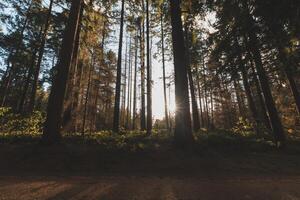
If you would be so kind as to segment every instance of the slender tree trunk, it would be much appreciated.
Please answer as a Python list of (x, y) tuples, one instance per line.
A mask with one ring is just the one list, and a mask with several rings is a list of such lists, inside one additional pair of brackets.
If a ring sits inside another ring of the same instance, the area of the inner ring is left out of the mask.
[(252, 94), (248, 78), (248, 75), (246, 70), (244, 66), (240, 66), (243, 82), (248, 102), (248, 105), (251, 112), (254, 124), (254, 127), (256, 134), (260, 134), (259, 133), (258, 127), (260, 123), (258, 116), (257, 108), (256, 108), (254, 100)]
[[(295, 100), (296, 106), (297, 111), (299, 116), (300, 116), (300, 93), (297, 87), (297, 85), (294, 79), (293, 74), (294, 70), (293, 72), (292, 67), (288, 66), (286, 66), (282, 68), (287, 78), (289, 85), (291, 91)], [(291, 64), (288, 59), (285, 52), (284, 51), (283, 47), (279, 47), (279, 57), (282, 63), (286, 65)], [(295, 68), (296, 70), (296, 67)]]
[(117, 133), (119, 132), (120, 124), (119, 125), (120, 119), (120, 103), (121, 83), (122, 65), (122, 54), (123, 38), (123, 34), (124, 18), (124, 14), (125, 0), (122, 0), (121, 17), (120, 28), (119, 47), (118, 53), (117, 70), (117, 76), (115, 92), (115, 99), (114, 112), (113, 127), (113, 131)]
[(193, 140), (191, 124), (190, 108), (189, 103), (188, 85), (187, 68), (187, 62), (184, 39), (183, 29), (181, 15), (180, 0), (170, 0), (171, 15), (172, 33), (172, 39), (174, 55), (175, 80), (175, 95), (176, 105), (175, 128), (175, 141), (179, 146), (184, 146), (192, 142)]
[(131, 92), (131, 88), (130, 85), (131, 87), (132, 75), (132, 53), (131, 55), (132, 47), (132, 40), (131, 40), (132, 38), (130, 37), (128, 56), (129, 56), (128, 71), (128, 80), (127, 89), (128, 87), (127, 96), (127, 108), (126, 121), (125, 128), (128, 129), (130, 128), (131, 110), (130, 107)]
[(161, 8), (161, 40), (162, 59), (163, 71), (163, 82), (164, 98), (165, 112), (165, 116), (166, 126), (169, 131), (170, 129), (169, 121), (168, 108), (167, 96), (166, 85), (166, 81), (165, 58), (164, 38), (165, 37), (164, 33), (163, 18), (163, 8)]
[[(171, 101), (171, 80), (170, 80), (167, 86), (168, 90), (169, 102)], [(170, 108), (168, 113), (169, 117), (170, 121), (169, 119), (170, 128), (170, 130), (171, 132), (173, 128), (173, 124), (171, 116), (171, 111)]]
[[(96, 95), (94, 104), (95, 110), (94, 108), (94, 113), (92, 121), (93, 126), (94, 124), (95, 131), (98, 131), (97, 123), (98, 109), (98, 104), (100, 92), (100, 86), (99, 84), (96, 86), (95, 97)], [(105, 55), (104, 51), (106, 38), (106, 29), (105, 29), (107, 22), (108, 21), (104, 20), (103, 25), (102, 37), (101, 46), (101, 53), (102, 57), (101, 64), (104, 64), (105, 62)], [(101, 80), (101, 66), (99, 66), (98, 73), (98, 80)], [(122, 105), (121, 107), (121, 113), (120, 115), (122, 120)], [(121, 119), (121, 123), (122, 125), (122, 121)]]
[[(285, 146), (286, 138), (284, 131), (278, 112), (272, 95), (271, 90), (269, 83), (268, 77), (264, 68), (262, 60), (261, 55), (258, 38), (257, 37), (257, 33), (252, 30), (248, 32), (248, 37), (250, 38), (245, 37), (246, 45), (248, 49), (251, 53), (252, 54), (255, 65), (260, 83), (263, 95), (264, 95), (265, 102), (269, 115), (274, 137), (277, 147), (283, 147)], [(249, 27), (254, 27), (255, 23), (255, 22), (252, 16), (251, 16), (249, 8), (246, 1), (242, 2), (244, 7), (246, 16), (247, 27), (249, 30)]]
[(214, 108), (213, 95), (213, 91), (210, 92), (210, 97), (211, 111), (211, 127), (209, 127), (213, 130), (215, 128), (214, 121)]
[(204, 123), (203, 115), (202, 102), (201, 92), (200, 81), (200, 76), (199, 72), (200, 73), (198, 69), (198, 65), (196, 68), (196, 75), (197, 85), (199, 100), (200, 116), (201, 120), (200, 127), (203, 127)]
[(151, 73), (150, 52), (150, 30), (149, 11), (149, 0), (146, 0), (146, 22), (147, 30), (146, 34), (147, 38), (147, 135), (151, 135), (152, 129), (152, 82)]
[(275, 141), (276, 141), (278, 147), (279, 146), (284, 146), (285, 144), (285, 136), (282, 124), (278, 114), (269, 84), (269, 81), (264, 68), (263, 67), (261, 56), (259, 49), (257, 37), (254, 32), (248, 32), (250, 41), (248, 41), (248, 45), (253, 56), (261, 87), (262, 87), (262, 91), (264, 95), (266, 106), (267, 107), (271, 122)]
[(63, 109), (63, 105), (66, 88), (70, 66), (76, 38), (76, 34), (79, 22), (81, 6), (82, 6), (82, 0), (73, 0), (72, 3), (70, 13), (63, 40), (58, 63), (56, 68), (56, 72), (50, 94), (48, 102), (47, 115), (44, 127), (43, 136), (43, 140), (48, 143), (53, 143), (58, 142), (61, 137), (60, 128), (61, 130), (61, 120)]
[(127, 86), (127, 62), (128, 52), (127, 54), (128, 50), (128, 40), (126, 40), (126, 44), (125, 57), (125, 64), (124, 77), (123, 92), (123, 106), (122, 111), (123, 109), (123, 114), (122, 118), (123, 117), (122, 123), (125, 127), (126, 125), (126, 120), (125, 122), (126, 118), (126, 96), (127, 90), (126, 92)]
[(257, 77), (257, 75), (256, 71), (254, 67), (254, 64), (251, 59), (251, 69), (253, 73), (253, 78), (255, 85), (258, 97), (262, 111), (262, 114), (265, 127), (269, 130), (267, 131), (272, 131), (272, 127), (271, 126), (269, 117), (267, 113), (267, 109), (266, 107), (264, 98), (262, 94), (261, 87), (259, 81)]
[(51, 15), (52, 11), (53, 3), (54, 0), (50, 0), (50, 2), (46, 19), (43, 32), (41, 39), (41, 43), (39, 49), (37, 64), (35, 70), (34, 74), (34, 78), (32, 86), (31, 94), (29, 104), (29, 112), (31, 112), (33, 111), (35, 102), (37, 89), (38, 83), (38, 79), (40, 72), (41, 65), (44, 52), (44, 50), (47, 38), (48, 32), (50, 25)]
[(24, 84), (23, 90), (22, 93), (19, 104), (18, 105), (17, 111), (18, 113), (22, 113), (23, 112), (24, 106), (26, 99), (27, 93), (30, 83), (32, 76), (33, 75), (34, 67), (36, 60), (37, 49), (35, 49), (32, 55), (31, 60), (31, 64), (30, 64), (26, 80)]
[(87, 112), (88, 108), (87, 108), (89, 100), (91, 84), (91, 80), (92, 72), (94, 68), (94, 60), (93, 62), (94, 56), (92, 55), (91, 59), (91, 63), (89, 69), (88, 80), (88, 84), (85, 96), (84, 108), (83, 117), (83, 123), (81, 132), (83, 137), (84, 137), (85, 133), (85, 127), (87, 115)]
[(200, 124), (199, 115), (197, 102), (195, 92), (194, 82), (191, 68), (190, 57), (190, 52), (189, 50), (190, 42), (188, 28), (187, 23), (185, 26), (185, 35), (186, 43), (185, 41), (186, 47), (186, 53), (188, 73), (188, 78), (190, 90), (192, 107), (193, 124), (193, 128), (195, 132), (199, 131), (200, 127)]
[(146, 117), (145, 112), (146, 114), (145, 101), (145, 50), (144, 46), (145, 41), (144, 36), (144, 19), (141, 19), (140, 28), (140, 43), (141, 69), (141, 110), (140, 117), (141, 123), (140, 121), (141, 130), (144, 131), (146, 130)]
[(299, 117), (300, 115), (300, 93), (298, 89), (297, 85), (295, 81), (291, 71), (288, 70), (290, 69), (285, 69), (285, 71), (287, 78), (288, 79), (290, 88), (294, 97), (298, 113)]
[(240, 82), (239, 82), (240, 77), (238, 74), (238, 80), (234, 80), (233, 83), (234, 84), (234, 88), (236, 95), (238, 105), (239, 115), (240, 116), (244, 119), (246, 119), (246, 113), (244, 107), (245, 109), (245, 107), (242, 95), (241, 94)]
[(297, 112), (300, 117), (300, 92), (294, 79), (293, 75), (294, 71), (293, 68), (295, 69), (298, 67), (296, 63), (291, 62), (291, 61), (285, 51), (285, 43), (290, 39), (289, 37), (284, 30), (284, 27), (278, 22), (271, 22), (267, 19), (266, 21), (270, 29), (274, 35), (274, 39), (275, 39), (278, 51), (278, 55), (279, 59), (284, 66), (282, 68), (285, 74), (289, 84), (289, 86), (295, 100)]
[(73, 118), (74, 128), (75, 130), (73, 131), (77, 132), (78, 128), (77, 129), (78, 121), (78, 114), (80, 110), (80, 101), (79, 103), (80, 96), (80, 92), (82, 83), (83, 67), (83, 63), (80, 59), (78, 62), (78, 69), (77, 80), (75, 86), (74, 94), (73, 107), (72, 105), (73, 109), (72, 118)]
[(134, 84), (133, 91), (134, 89), (133, 104), (133, 112), (132, 129), (135, 130), (136, 128), (136, 113), (137, 115), (136, 108), (137, 91), (137, 67), (138, 61), (137, 63), (138, 59), (138, 34), (136, 29), (135, 42), (135, 61), (134, 78)]
[(208, 107), (208, 99), (207, 88), (206, 73), (206, 69), (204, 59), (203, 57), (203, 73), (204, 71), (203, 76), (204, 92), (204, 111), (206, 115), (206, 128), (209, 128), (210, 124), (209, 110)]

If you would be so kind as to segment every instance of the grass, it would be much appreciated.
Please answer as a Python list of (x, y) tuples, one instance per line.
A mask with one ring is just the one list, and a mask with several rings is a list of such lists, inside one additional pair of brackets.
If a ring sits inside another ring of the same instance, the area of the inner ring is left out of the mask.
[(61, 144), (53, 146), (44, 146), (39, 143), (41, 136), (40, 134), (33, 135), (27, 134), (0, 134), (0, 175), (8, 175), (20, 173), (30, 175), (38, 174), (73, 175), (104, 175), (111, 174), (134, 175), (183, 176), (226, 176), (265, 175), (272, 176), (300, 175), (300, 160), (299, 156), (300, 150), (300, 142), (297, 140), (288, 140), (287, 148), (283, 150), (277, 150), (272, 142), (268, 137), (264, 138), (258, 138), (253, 135), (243, 136), (225, 131), (206, 132), (204, 131), (195, 134), (195, 144), (184, 150), (177, 149), (173, 144), (172, 135), (165, 131), (154, 131), (153, 135), (148, 137), (142, 132), (124, 132), (120, 134), (114, 134), (110, 132), (102, 132), (90, 134), (86, 134), (84, 138), (79, 134), (65, 134)]

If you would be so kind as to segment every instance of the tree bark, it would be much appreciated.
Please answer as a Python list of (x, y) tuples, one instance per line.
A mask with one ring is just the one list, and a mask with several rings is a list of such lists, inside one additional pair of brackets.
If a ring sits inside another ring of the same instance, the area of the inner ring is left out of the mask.
[(64, 99), (69, 72), (70, 67), (75, 43), (77, 29), (79, 24), (80, 12), (82, 4), (82, 0), (73, 0), (72, 3), (68, 21), (64, 35), (58, 63), (56, 67), (56, 72), (48, 101), (47, 114), (46, 120), (44, 125), (43, 136), (43, 141), (47, 143), (55, 143), (59, 141), (61, 137), (61, 133), (60, 133)]
[(120, 103), (121, 83), (122, 65), (122, 54), (123, 38), (123, 34), (124, 18), (124, 14), (125, 0), (122, 0), (121, 17), (120, 27), (119, 46), (118, 54), (117, 69), (117, 76), (115, 92), (115, 97), (114, 112), (113, 127), (113, 131), (117, 133), (119, 132), (120, 124), (119, 125), (120, 119)]
[(127, 62), (128, 52), (127, 54), (128, 50), (128, 40), (126, 40), (125, 58), (125, 66), (124, 75), (123, 92), (123, 99), (122, 106), (123, 104), (122, 108), (123, 116), (122, 116), (123, 118), (121, 123), (125, 126), (126, 120), (126, 95), (127, 91), (126, 93), (127, 85)]
[(249, 38), (248, 45), (253, 56), (260, 83), (264, 96), (267, 109), (269, 114), (272, 127), (275, 141), (276, 141), (277, 146), (284, 146), (285, 144), (285, 140), (286, 140), (282, 124), (278, 114), (269, 84), (269, 81), (262, 63), (261, 55), (259, 50), (257, 37), (255, 33), (250, 31), (248, 34), (249, 34)]
[(200, 116), (201, 120), (200, 127), (203, 127), (204, 123), (203, 115), (202, 102), (201, 92), (200, 81), (200, 77), (199, 73), (200, 73), (198, 69), (198, 65), (196, 68), (196, 76), (197, 84), (198, 94), (199, 102)]
[(94, 57), (92, 54), (91, 60), (91, 64), (89, 66), (88, 83), (87, 90), (86, 90), (84, 106), (83, 119), (82, 129), (81, 132), (83, 138), (85, 135), (85, 127), (87, 115), (87, 109), (89, 108), (87, 108), (89, 100), (91, 84), (91, 80), (92, 72), (94, 68), (94, 60), (93, 62)]
[(150, 30), (149, 11), (149, 0), (146, 0), (146, 22), (147, 30), (146, 34), (147, 38), (147, 135), (150, 135), (152, 131), (152, 81), (151, 72), (150, 53)]
[(36, 63), (36, 57), (37, 51), (35, 48), (33, 55), (32, 53), (31, 61), (31, 65), (29, 67), (28, 73), (26, 79), (26, 81), (25, 81), (22, 93), (19, 104), (18, 105), (17, 112), (19, 113), (23, 113), (28, 89), (30, 84), (34, 69), (35, 61)]
[(169, 121), (168, 108), (167, 96), (166, 85), (166, 80), (165, 63), (165, 56), (164, 39), (165, 35), (164, 34), (163, 17), (163, 8), (161, 8), (161, 40), (162, 59), (163, 71), (163, 86), (164, 98), (165, 112), (165, 116), (166, 126), (169, 131), (170, 129)]
[(253, 78), (255, 85), (259, 101), (262, 111), (262, 115), (265, 127), (269, 130), (267, 131), (272, 131), (272, 127), (271, 126), (269, 117), (267, 113), (267, 109), (266, 107), (264, 98), (262, 94), (261, 87), (259, 81), (257, 77), (257, 74), (255, 70), (253, 61), (251, 59), (251, 69), (253, 73)]
[[(144, 131), (146, 130), (146, 117), (145, 112), (146, 114), (145, 101), (145, 57), (144, 38), (144, 19), (142, 18), (139, 25), (140, 25), (140, 43), (141, 69), (141, 103), (140, 122), (141, 130)], [(143, 9), (144, 11), (144, 8)]]
[(188, 87), (187, 68), (187, 60), (186, 55), (182, 22), (181, 15), (180, 0), (170, 0), (171, 15), (172, 33), (172, 39), (174, 55), (175, 80), (175, 98), (176, 102), (175, 131), (175, 143), (181, 146), (185, 146), (192, 142), (193, 140), (191, 124), (190, 108), (189, 101)]
[(39, 49), (38, 58), (34, 74), (34, 78), (32, 86), (30, 98), (29, 103), (29, 112), (32, 112), (34, 109), (35, 101), (36, 97), (36, 93), (38, 84), (38, 79), (40, 72), (41, 65), (44, 52), (44, 50), (47, 38), (49, 28), (50, 24), (51, 14), (54, 0), (50, 0), (50, 2), (47, 14), (43, 32), (41, 40), (40, 48)]
[(257, 110), (252, 94), (248, 78), (248, 75), (246, 70), (244, 66), (240, 66), (243, 82), (248, 102), (248, 105), (251, 112), (254, 124), (254, 127), (256, 134), (260, 134), (259, 133), (258, 127), (260, 123)]
[(136, 114), (137, 116), (136, 108), (137, 92), (137, 67), (138, 61), (137, 63), (138, 59), (138, 34), (136, 29), (135, 42), (135, 60), (134, 77), (134, 84), (133, 91), (134, 89), (133, 102), (133, 116), (132, 125), (132, 129), (135, 130), (136, 126)]
[(195, 132), (199, 131), (200, 127), (200, 124), (198, 107), (196, 99), (194, 83), (191, 67), (190, 58), (190, 50), (189, 52), (190, 42), (188, 28), (187, 23), (185, 26), (185, 36), (186, 42), (185, 40), (186, 47), (186, 51), (187, 65), (189, 86), (190, 90), (192, 107), (193, 124), (193, 128)]
[(132, 48), (132, 38), (130, 37), (129, 47), (128, 56), (129, 57), (128, 64), (128, 76), (127, 93), (127, 110), (126, 119), (125, 128), (128, 129), (130, 128), (131, 112), (130, 106), (131, 94), (131, 89), (132, 73), (132, 56), (131, 52)]

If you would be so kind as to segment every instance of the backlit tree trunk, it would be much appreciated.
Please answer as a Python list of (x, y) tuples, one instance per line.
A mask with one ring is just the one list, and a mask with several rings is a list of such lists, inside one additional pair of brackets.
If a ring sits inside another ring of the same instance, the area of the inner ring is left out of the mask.
[(166, 80), (165, 63), (165, 56), (164, 39), (165, 35), (164, 34), (163, 17), (163, 8), (161, 8), (161, 44), (162, 56), (163, 74), (163, 86), (164, 98), (165, 112), (165, 116), (166, 126), (169, 131), (170, 129), (169, 121), (168, 108), (167, 96), (166, 85)]
[(179, 145), (186, 145), (193, 141), (191, 122), (190, 110), (189, 101), (188, 87), (187, 68), (187, 60), (186, 55), (182, 22), (181, 15), (180, 0), (170, 0), (171, 13), (172, 35), (172, 39), (174, 55), (175, 80), (175, 95), (176, 105), (175, 128), (175, 142)]
[(150, 30), (149, 11), (149, 0), (146, 0), (146, 22), (147, 30), (146, 34), (147, 38), (147, 135), (150, 135), (152, 131), (152, 82), (151, 73), (150, 52)]
[(118, 52), (117, 71), (117, 75), (115, 93), (115, 97), (114, 112), (113, 127), (113, 131), (118, 133), (119, 132), (120, 124), (119, 125), (120, 119), (120, 103), (121, 95), (120, 97), (121, 89), (121, 83), (122, 65), (122, 54), (123, 38), (123, 34), (124, 18), (124, 14), (125, 0), (122, 0), (121, 16), (120, 27), (119, 46)]

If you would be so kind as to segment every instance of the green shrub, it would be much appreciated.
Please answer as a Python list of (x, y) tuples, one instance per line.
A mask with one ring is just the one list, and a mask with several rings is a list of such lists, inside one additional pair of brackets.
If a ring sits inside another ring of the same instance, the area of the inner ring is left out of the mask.
[(0, 132), (3, 134), (39, 134), (41, 131), (44, 118), (43, 114), (39, 111), (35, 111), (32, 113), (28, 115), (24, 115), (16, 114), (13, 112), (11, 108), (4, 107), (0, 107)]
[(247, 119), (239, 118), (239, 119), (236, 124), (232, 129), (232, 132), (238, 135), (245, 136), (249, 136), (254, 134), (254, 129), (252, 123), (248, 120)]

